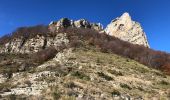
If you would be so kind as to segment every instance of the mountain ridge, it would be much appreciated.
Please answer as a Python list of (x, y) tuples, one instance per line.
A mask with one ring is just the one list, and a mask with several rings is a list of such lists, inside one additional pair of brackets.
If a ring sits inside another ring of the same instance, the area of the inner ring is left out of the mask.
[[(49, 33), (53, 33), (51, 34), (55, 35), (55, 32), (58, 33), (65, 28), (85, 28), (94, 30), (99, 32), (100, 33), (105, 33), (111, 36), (117, 37), (118, 38), (124, 41), (131, 42), (129, 43), (135, 44), (142, 45), (149, 48), (149, 45), (145, 34), (143, 31), (143, 30), (140, 25), (133, 21), (132, 21), (130, 16), (128, 13), (124, 13), (120, 18), (117, 18), (114, 20), (108, 25), (107, 25), (106, 29), (103, 29), (103, 25), (99, 23), (92, 23), (84, 19), (76, 20), (76, 21), (68, 19), (69, 18), (63, 18), (58, 21), (55, 22), (53, 21), (47, 26), (46, 27), (42, 26), (38, 26), (27, 28), (28, 27), (19, 28), (15, 33), (14, 31), (14, 35), (17, 35), (18, 37), (13, 39), (10, 41), (6, 42), (0, 51), (1, 53), (3, 52), (22, 53), (37, 52), (43, 48), (47, 46), (48, 47), (51, 45), (56, 45), (58, 44), (54, 42), (58, 37), (55, 39), (48, 37)], [(29, 38), (29, 34), (30, 34), (32, 33), (35, 35), (31, 37), (35, 39), (27, 39), (27, 40), (24, 38)], [(3, 38), (1, 38), (0, 41), (3, 41)], [(44, 30), (44, 34), (41, 34), (43, 32)], [(63, 42), (67, 42), (65, 41), (63, 40)], [(47, 35), (47, 39), (46, 37)]]

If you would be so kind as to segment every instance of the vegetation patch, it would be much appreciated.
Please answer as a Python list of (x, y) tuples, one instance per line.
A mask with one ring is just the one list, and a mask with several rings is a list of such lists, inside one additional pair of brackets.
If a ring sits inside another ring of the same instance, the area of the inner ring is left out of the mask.
[(99, 58), (97, 58), (96, 62), (99, 66), (101, 63), (105, 63)]
[(163, 80), (159, 83), (162, 85), (170, 85), (170, 83), (164, 80)]
[(72, 71), (71, 75), (80, 79), (86, 80), (89, 81), (90, 79), (90, 77), (81, 72), (77, 71), (73, 72)]
[(144, 90), (141, 86), (138, 86), (137, 89), (141, 91), (145, 91)]
[(123, 73), (119, 71), (109, 69), (108, 72), (114, 75), (119, 76), (123, 76)]
[(74, 88), (78, 87), (79, 88), (83, 88), (77, 85), (73, 82), (67, 82), (69, 83), (65, 83), (64, 86), (67, 88)]
[(121, 88), (125, 88), (131, 90), (132, 89), (129, 85), (122, 83), (120, 85)]
[(5, 91), (8, 90), (13, 86), (11, 84), (7, 83), (0, 83), (0, 91), (4, 91), (8, 92), (9, 91)]
[(114, 80), (113, 79), (113, 78), (107, 75), (102, 72), (98, 72), (99, 77), (101, 77), (108, 81)]
[(118, 90), (114, 90), (111, 92), (112, 96), (120, 96), (121, 94)]
[(63, 96), (62, 95), (61, 100), (76, 100), (75, 96)]
[(23, 82), (29, 86), (27, 87), (31, 87), (32, 84), (31, 81), (27, 80)]
[(54, 58), (57, 53), (57, 51), (54, 47), (50, 47), (48, 48), (47, 48), (36, 53), (32, 55), (33, 60), (39, 63), (42, 63), (49, 60), (50, 59)]
[(56, 86), (52, 94), (54, 100), (59, 100), (61, 97), (61, 92), (59, 91), (57, 86)]

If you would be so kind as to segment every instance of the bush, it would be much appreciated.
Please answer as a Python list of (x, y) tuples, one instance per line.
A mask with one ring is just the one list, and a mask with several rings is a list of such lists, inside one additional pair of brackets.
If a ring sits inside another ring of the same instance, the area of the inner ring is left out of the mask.
[(60, 96), (61, 98), (61, 94), (57, 89), (53, 92), (52, 96), (53, 94), (53, 99), (55, 100), (59, 100)]
[(9, 34), (7, 35), (6, 35), (0, 38), (0, 45), (4, 45), (6, 43), (11, 40), (11, 38)]
[(114, 70), (110, 70), (109, 68), (108, 72), (117, 76), (123, 76), (123, 73), (119, 71)]
[(71, 88), (72, 89), (78, 87), (80, 87), (75, 84), (73, 83), (75, 82), (69, 82), (63, 85), (67, 88)]
[(35, 25), (37, 26), (23, 27), (17, 28), (15, 31), (10, 34), (4, 36), (0, 38), (0, 45), (3, 45), (8, 42), (15, 38), (22, 38), (23, 40), (22, 39), (23, 42), (27, 40), (29, 38), (33, 38), (38, 35), (44, 36), (48, 35), (46, 34), (50, 32), (49, 31), (48, 26), (42, 25)]
[(111, 92), (112, 96), (120, 96), (121, 94), (118, 90), (114, 90)]
[(38, 52), (34, 54), (32, 54), (33, 58), (33, 60), (39, 63), (42, 63), (50, 59), (54, 58), (57, 53), (57, 51), (54, 47), (51, 47), (47, 48)]
[(159, 82), (161, 83), (159, 84), (165, 85), (169, 85), (170, 83), (166, 82), (168, 81), (163, 80)]
[(102, 72), (98, 72), (98, 75), (103, 78), (107, 80), (108, 81), (114, 80), (113, 79), (113, 78), (107, 75), (106, 75)]
[(89, 76), (88, 76), (81, 72), (77, 71), (73, 72), (72, 71), (71, 75), (79, 78), (85, 80), (89, 81), (90, 80)]
[(130, 91), (132, 89), (129, 85), (121, 83), (120, 86), (120, 87), (129, 89)]
[(12, 34), (12, 38), (18, 38), (22, 36), (25, 38), (32, 38), (36, 36), (37, 35), (46, 35), (49, 31), (47, 26), (43, 25), (38, 25), (34, 26), (26, 27), (21, 27), (15, 30)]

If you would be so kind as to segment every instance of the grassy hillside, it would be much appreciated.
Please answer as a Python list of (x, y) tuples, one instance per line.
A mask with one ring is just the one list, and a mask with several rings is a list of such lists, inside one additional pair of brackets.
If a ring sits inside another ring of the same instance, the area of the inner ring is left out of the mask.
[[(77, 99), (84, 100), (127, 100), (131, 99), (138, 100), (166, 100), (170, 99), (170, 76), (166, 75), (165, 73), (169, 74), (170, 70), (169, 69), (170, 58), (169, 54), (163, 52), (155, 51), (145, 47), (137, 45), (133, 45), (129, 43), (96, 31), (87, 29), (68, 29), (61, 30), (59, 33), (67, 33), (67, 37), (69, 41), (69, 45), (64, 45), (57, 49), (54, 47), (45, 48), (37, 53), (29, 54), (12, 54), (8, 53), (0, 54), (0, 98), (4, 98), (8, 100), (15, 100), (22, 99), (35, 100), (39, 99), (56, 100), (60, 99), (63, 100), (73, 100)], [(12, 37), (9, 39), (5, 38), (2, 44), (6, 43), (6, 39), (8, 41), (19, 36), (16, 33), (16, 37)], [(26, 38), (26, 39), (33, 38), (33, 36), (38, 34), (31, 34), (34, 35)], [(52, 38), (58, 33), (53, 33)], [(155, 70), (157, 69), (161, 71)]]
[[(101, 52), (117, 54), (134, 60), (140, 62), (140, 63), (153, 68), (158, 69), (166, 73), (166, 74), (170, 74), (170, 54), (161, 51), (157, 51), (147, 48), (143, 46), (131, 44), (131, 43), (123, 41), (115, 37), (110, 36), (105, 33), (104, 31), (102, 32), (97, 31), (92, 29), (80, 28), (74, 28), (70, 27), (64, 28), (59, 29), (57, 32), (51, 32), (49, 31), (47, 26), (39, 25), (36, 26), (19, 28), (10, 35), (4, 36), (0, 38), (0, 47), (5, 47), (1, 52), (7, 51), (11, 51), (9, 47), (15, 47), (14, 45), (10, 45), (6, 47), (5, 46), (6, 43), (14, 42), (14, 43), (11, 44), (16, 44), (15, 41), (12, 41), (18, 38), (22, 38), (23, 43), (18, 47), (16, 51), (20, 51), (20, 50), (25, 43), (30, 39), (35, 39), (36, 36), (42, 36), (43, 39), (44, 37), (44, 41), (46, 41), (43, 46), (40, 50), (48, 48), (47, 45), (47, 39), (48, 37), (53, 38), (55, 38), (57, 34), (61, 34), (66, 33), (66, 37), (69, 41), (69, 43), (70, 44), (64, 46), (74, 47), (79, 47), (83, 45), (84, 47), (84, 44), (93, 46), (100, 49)], [(27, 47), (28, 51), (32, 49), (31, 48)], [(63, 47), (61, 48), (66, 48), (62, 45)], [(59, 48), (54, 46), (54, 48)], [(28, 44), (26, 45), (30, 45), (32, 44)]]
[[(79, 98), (84, 100), (88, 99), (93, 100), (101, 100), (105, 99), (108, 100), (115, 99), (122, 100), (130, 98), (139, 100), (143, 99), (148, 100), (166, 100), (170, 99), (170, 76), (166, 76), (161, 72), (154, 69), (149, 68), (135, 61), (128, 58), (124, 58), (120, 56), (114, 54), (106, 53), (102, 53), (98, 50), (91, 47), (86, 47), (88, 48), (67, 49), (57, 54), (56, 57), (33, 69), (28, 71), (22, 72), (18, 72), (19, 76), (15, 76), (10, 79), (5, 83), (1, 83), (1, 87), (5, 86), (11, 89), (13, 88), (17, 88), (21, 85), (23, 86), (22, 88), (35, 88), (35, 82), (43, 84), (47, 84), (47, 87), (41, 89), (40, 95), (34, 95), (30, 96), (22, 95), (18, 96), (12, 95), (5, 96), (5, 98), (17, 98), (15, 99), (23, 98), (38, 99), (50, 99), (59, 100), (57, 99), (66, 100), (75, 100)], [(45, 75), (45, 74), (35, 78), (28, 78), (34, 76), (34, 74), (38, 75), (49, 71), (49, 75)], [(8, 92), (1, 92), (3, 95)], [(11, 83), (8, 87), (7, 83)]]

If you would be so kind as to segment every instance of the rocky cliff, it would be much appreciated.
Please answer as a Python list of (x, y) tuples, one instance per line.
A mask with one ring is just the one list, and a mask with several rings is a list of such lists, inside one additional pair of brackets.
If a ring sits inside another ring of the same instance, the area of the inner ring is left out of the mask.
[(114, 36), (121, 39), (125, 41), (127, 41), (131, 43), (140, 45), (144, 45), (144, 46), (149, 48), (150, 47), (147, 40), (146, 36), (141, 26), (138, 22), (132, 21), (132, 20), (129, 14), (128, 13), (124, 13), (122, 16), (113, 20), (112, 21), (106, 28), (105, 30), (107, 34), (112, 35), (110, 36)]
[[(56, 22), (51, 22), (48, 27), (50, 32), (45, 34), (47, 35), (39, 35), (37, 32), (37, 35), (35, 37), (29, 38), (26, 40), (25, 39), (23, 36), (21, 36), (18, 38), (14, 38), (7, 43), (2, 46), (0, 50), (0, 53), (6, 52), (11, 53), (30, 53), (37, 52), (43, 49), (48, 47), (53, 46), (56, 48), (61, 46), (66, 45), (70, 42), (69, 41), (67, 38), (66, 33), (60, 32), (59, 30), (67, 28), (86, 28), (94, 30), (99, 31), (103, 30), (103, 26), (99, 23), (91, 23), (88, 21), (84, 19), (82, 19), (75, 21), (71, 20), (67, 18), (63, 18)], [(51, 33), (53, 34), (53, 36), (49, 36), (49, 33)]]
[(11, 41), (7, 43), (0, 49), (0, 53), (6, 52), (11, 53), (32, 53), (37, 52), (45, 48), (53, 46), (57, 49), (59, 47), (63, 45), (67, 45), (69, 41), (67, 38), (65, 33), (58, 33), (60, 34), (55, 34), (57, 35), (53, 37), (47, 36), (43, 36), (37, 35), (36, 37), (28, 39), (23, 43), (24, 39), (23, 37), (19, 38), (15, 38), (11, 40)]
[(59, 20), (60, 21), (54, 22), (53, 21), (49, 24), (49, 28), (51, 32), (58, 32), (58, 30), (60, 30), (62, 28), (66, 28), (70, 27), (75, 28), (88, 28), (93, 29), (99, 31), (103, 30), (103, 26), (99, 23), (91, 23), (88, 21), (84, 19), (82, 19), (75, 21), (71, 20), (67, 18), (63, 18)]
[[(91, 23), (88, 21), (84, 19), (76, 20), (78, 21), (71, 20), (67, 18), (63, 18), (58, 21), (54, 22), (54, 21), (49, 24), (48, 27), (49, 32), (44, 35), (37, 35), (31, 38), (28, 38), (27, 40), (22, 36), (15, 38), (13, 38), (8, 42), (3, 45), (0, 50), (1, 53), (5, 52), (12, 53), (30, 53), (37, 52), (43, 49), (48, 47), (53, 46), (56, 48), (63, 45), (67, 45), (69, 42), (66, 35), (68, 33), (62, 33), (64, 32), (59, 30), (70, 28), (78, 28), (91, 29), (99, 32), (100, 33), (106, 33), (109, 35), (114, 36), (122, 40), (127, 41), (134, 44), (143, 45), (149, 48), (149, 46), (145, 33), (144, 33), (142, 28), (139, 23), (132, 21), (131, 18), (128, 13), (124, 13), (120, 18), (117, 18), (110, 23), (106, 28), (107, 29), (103, 29), (103, 26), (99, 23)], [(54, 33), (52, 37), (48, 35), (50, 33)]]

